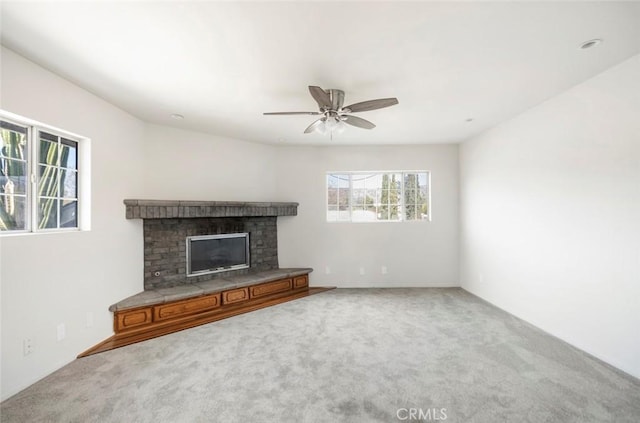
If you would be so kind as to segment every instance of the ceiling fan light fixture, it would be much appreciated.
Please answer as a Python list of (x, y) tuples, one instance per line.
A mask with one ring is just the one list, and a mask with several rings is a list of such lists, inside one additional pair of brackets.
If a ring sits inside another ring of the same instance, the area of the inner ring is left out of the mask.
[(338, 115), (334, 116), (326, 116), (320, 119), (319, 124), (315, 126), (313, 131), (318, 133), (322, 135), (331, 134), (340, 134), (344, 132), (347, 126), (342, 118)]
[(316, 126), (315, 125), (314, 131), (322, 135), (328, 134), (327, 133), (327, 124), (326, 126), (327, 119), (328, 118), (324, 117), (320, 119), (320, 123)]
[(330, 117), (324, 122), (324, 126), (327, 132), (333, 132), (337, 129), (339, 121), (336, 117)]

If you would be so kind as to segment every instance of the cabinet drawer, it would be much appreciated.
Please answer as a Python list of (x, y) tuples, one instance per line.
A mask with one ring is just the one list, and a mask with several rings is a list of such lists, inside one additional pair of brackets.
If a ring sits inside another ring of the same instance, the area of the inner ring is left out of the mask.
[(143, 308), (128, 311), (116, 312), (115, 328), (115, 332), (118, 332), (133, 328), (151, 323), (152, 317), (151, 308)]
[(294, 289), (306, 287), (308, 286), (308, 276), (306, 275), (301, 275), (303, 276), (298, 276), (293, 279), (293, 287)]
[(223, 304), (229, 304), (244, 301), (249, 299), (249, 292), (248, 288), (242, 288), (238, 289), (230, 290), (222, 293), (222, 300)]
[(259, 297), (277, 293), (286, 291), (292, 289), (292, 279), (286, 279), (262, 284), (250, 287), (250, 292), (251, 298)]
[(179, 317), (204, 311), (220, 306), (220, 294), (214, 294), (186, 300), (175, 302), (157, 306), (154, 307), (154, 321), (160, 321), (172, 318)]

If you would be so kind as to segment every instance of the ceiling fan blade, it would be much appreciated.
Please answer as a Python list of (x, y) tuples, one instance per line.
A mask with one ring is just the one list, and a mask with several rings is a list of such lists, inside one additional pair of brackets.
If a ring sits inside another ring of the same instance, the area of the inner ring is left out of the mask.
[(380, 99), (371, 100), (353, 104), (345, 107), (343, 109), (346, 113), (360, 112), (374, 110), (391, 106), (398, 104), (397, 98), (386, 98)]
[(318, 115), (323, 113), (317, 112), (266, 112), (262, 114), (265, 115)]
[(317, 127), (322, 124), (323, 119), (322, 118), (315, 121), (310, 125), (306, 128), (304, 132), (305, 134), (314, 132)]
[(321, 109), (331, 109), (332, 103), (331, 99), (329, 94), (320, 87), (316, 86), (308, 86), (310, 93), (317, 103)]
[(354, 126), (365, 129), (371, 129), (375, 128), (376, 125), (371, 122), (361, 118), (355, 116), (347, 115), (342, 115), (342, 120), (346, 123), (351, 125)]

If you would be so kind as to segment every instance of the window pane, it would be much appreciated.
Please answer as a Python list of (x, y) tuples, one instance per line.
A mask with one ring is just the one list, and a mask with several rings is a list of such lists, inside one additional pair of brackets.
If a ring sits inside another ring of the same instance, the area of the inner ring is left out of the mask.
[(347, 174), (332, 174), (328, 175), (328, 187), (343, 188), (348, 188), (349, 186), (349, 175)]
[(60, 188), (61, 196), (64, 198), (77, 198), (77, 172), (72, 170), (60, 169), (61, 179), (60, 177), (61, 183)]
[(26, 133), (26, 128), (21, 127), (2, 121), (0, 123), (0, 159), (7, 157), (22, 160), (26, 160), (28, 156)]
[(417, 208), (419, 217), (419, 219), (428, 219), (429, 215), (428, 204), (428, 200), (426, 196), (424, 196), (421, 203), (417, 204)]
[(338, 191), (338, 205), (344, 206), (348, 206), (349, 205), (349, 201), (350, 191), (348, 188), (340, 188)]
[(339, 189), (335, 188), (328, 187), (327, 192), (327, 205), (337, 205), (338, 201), (338, 190)]
[(389, 173), (385, 173), (381, 175), (380, 190), (380, 197), (377, 218), (380, 220), (398, 220), (399, 217), (398, 212), (398, 206), (401, 200), (399, 186), (398, 182), (400, 179), (398, 174)]
[(58, 168), (53, 167), (49, 166), (39, 166), (38, 194), (38, 196), (43, 197), (59, 197), (60, 174)]
[(0, 129), (5, 129), (16, 132), (21, 134), (25, 134), (25, 136), (27, 132), (27, 128), (23, 126), (14, 124), (6, 121), (0, 121)]
[(416, 190), (408, 189), (406, 189), (405, 192), (405, 203), (410, 204), (415, 204), (416, 202)]
[(350, 211), (348, 210), (339, 210), (338, 215), (338, 220), (341, 221), (350, 221)]
[(327, 209), (327, 220), (330, 221), (334, 221), (338, 220), (338, 207), (329, 205)]
[[(350, 191), (349, 186), (349, 175), (339, 174), (327, 174), (327, 206), (333, 206), (348, 207)], [(327, 219), (333, 221), (340, 219), (337, 212), (338, 208), (333, 208), (329, 207), (327, 211), (328, 212)]]
[(41, 131), (40, 134), (40, 138), (44, 140), (47, 140), (52, 142), (57, 143), (59, 139), (59, 137), (55, 135)]
[(40, 141), (39, 159), (39, 163), (53, 165), (58, 165), (58, 145), (59, 144), (42, 139)]
[(26, 180), (27, 182), (26, 162), (9, 159), (0, 159), (0, 193), (11, 194), (26, 194)]
[(423, 203), (425, 207), (426, 212), (426, 205), (427, 173), (408, 173), (404, 175), (405, 203), (405, 220), (418, 220), (426, 218), (426, 213), (423, 213)]
[(61, 162), (60, 166), (71, 169), (77, 169), (77, 143), (63, 138), (61, 141)]
[(372, 175), (366, 174), (355, 174), (353, 175), (352, 176), (352, 188), (355, 189), (360, 189), (365, 188), (366, 180)]
[(38, 229), (46, 229), (57, 228), (58, 204), (58, 200), (46, 198), (47, 199), (38, 199)]
[(27, 221), (26, 214), (26, 198), (23, 196), (18, 196), (14, 195), (10, 196), (0, 195), (0, 231), (25, 230)]
[(357, 207), (352, 207), (352, 221), (357, 222), (369, 222), (377, 220), (376, 212), (370, 209), (365, 206), (361, 206)]
[(362, 189), (353, 189), (352, 194), (352, 204), (355, 205), (361, 205), (365, 204), (366, 198), (366, 190)]
[(428, 219), (429, 215), (428, 205), (428, 201), (429, 197), (428, 192), (429, 187), (428, 182), (428, 173), (418, 173), (417, 176), (417, 183), (418, 183), (416, 195), (416, 205), (417, 211), (416, 211), (418, 219)]
[(77, 201), (73, 200), (62, 200), (62, 204), (60, 212), (60, 227), (68, 228), (71, 227), (77, 227)]
[(428, 190), (429, 172), (385, 172), (363, 173), (355, 172), (351, 173), (333, 174), (327, 175), (328, 203), (329, 208), (328, 220), (335, 220), (335, 214), (337, 210), (339, 220), (363, 222), (370, 221), (395, 221), (428, 219)]
[(416, 205), (406, 205), (405, 208), (405, 220), (416, 220), (420, 218), (417, 212), (417, 210)]

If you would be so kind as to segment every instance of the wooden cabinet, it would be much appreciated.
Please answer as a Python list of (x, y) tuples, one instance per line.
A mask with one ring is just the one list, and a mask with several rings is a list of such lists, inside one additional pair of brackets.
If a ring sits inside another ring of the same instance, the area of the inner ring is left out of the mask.
[(114, 311), (114, 335), (101, 343), (80, 354), (81, 357), (116, 348), (215, 321), (326, 291), (332, 287), (309, 287), (308, 273), (274, 280), (272, 275), (266, 275), (261, 282), (256, 282), (252, 285), (228, 289), (175, 301), (147, 303), (143, 302), (126, 309)]
[(249, 290), (250, 289), (246, 288), (233, 289), (235, 290), (224, 291), (222, 294), (222, 298), (223, 304), (230, 304), (245, 301), (249, 299)]
[(151, 308), (140, 308), (116, 313), (114, 324), (114, 328), (115, 332), (118, 332), (134, 328), (151, 323), (152, 321), (152, 317)]
[(208, 295), (171, 303), (155, 306), (153, 308), (154, 321), (160, 321), (181, 316), (184, 316), (209, 310), (219, 306), (220, 304), (220, 294)]
[(253, 298), (274, 294), (290, 290), (292, 289), (292, 279), (285, 279), (272, 282), (265, 283), (249, 287), (250, 291), (250, 297)]
[(255, 309), (260, 304), (273, 301), (277, 302), (289, 296), (295, 296), (308, 291), (308, 274), (297, 276), (223, 291), (180, 300), (117, 311), (114, 312), (114, 331), (125, 336), (137, 336), (144, 331), (160, 331), (168, 333), (174, 329), (190, 326), (195, 320), (212, 321), (214, 315), (238, 314), (237, 310), (243, 308), (248, 310)]
[(298, 276), (293, 279), (293, 289), (297, 289), (301, 288), (308, 287), (308, 275), (300, 275), (302, 276)]

